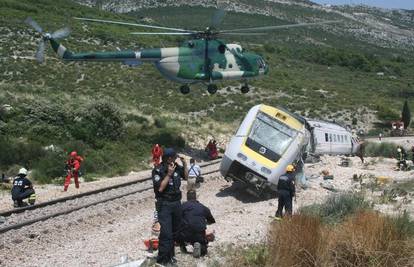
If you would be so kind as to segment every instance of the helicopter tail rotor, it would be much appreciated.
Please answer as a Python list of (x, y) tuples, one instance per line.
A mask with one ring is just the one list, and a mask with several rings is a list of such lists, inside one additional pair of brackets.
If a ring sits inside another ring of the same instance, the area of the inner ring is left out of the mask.
[(35, 55), (36, 59), (39, 63), (43, 63), (44, 61), (45, 47), (45, 43), (51, 39), (57, 40), (60, 39), (67, 37), (70, 33), (70, 29), (67, 27), (65, 27), (56, 31), (52, 33), (44, 33), (42, 28), (41, 28), (37, 22), (30, 17), (28, 17), (24, 22), (29, 25), (36, 31), (40, 34), (41, 34), (41, 38), (39, 42), (37, 50)]

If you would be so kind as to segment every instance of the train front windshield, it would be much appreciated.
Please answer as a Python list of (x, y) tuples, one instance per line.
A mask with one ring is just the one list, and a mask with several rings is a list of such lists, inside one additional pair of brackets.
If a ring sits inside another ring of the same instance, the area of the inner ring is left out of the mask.
[(253, 150), (263, 155), (267, 158), (274, 161), (278, 161), (279, 159), (290, 145), (297, 134), (297, 131), (282, 123), (261, 112), (259, 112), (253, 124), (247, 140), (246, 145)]

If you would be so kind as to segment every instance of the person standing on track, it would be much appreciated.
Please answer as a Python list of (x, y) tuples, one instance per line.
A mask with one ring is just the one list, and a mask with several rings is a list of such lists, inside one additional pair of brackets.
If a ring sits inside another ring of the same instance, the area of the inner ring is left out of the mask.
[(180, 189), (181, 183), (181, 179), (188, 178), (187, 164), (184, 158), (180, 156), (181, 166), (177, 161), (177, 153), (171, 148), (166, 148), (160, 164), (153, 169), (152, 173), (152, 177), (156, 202), (156, 208), (161, 229), (159, 237), (159, 245), (158, 250), (157, 263), (162, 264), (176, 264), (174, 245), (174, 241), (181, 222), (181, 202), (182, 194)]
[(76, 151), (70, 152), (70, 156), (66, 163), (67, 173), (64, 184), (64, 191), (66, 192), (71, 181), (72, 176), (74, 179), (76, 189), (77, 188), (79, 188), (79, 170), (83, 161), (83, 158), (79, 156), (78, 155)]

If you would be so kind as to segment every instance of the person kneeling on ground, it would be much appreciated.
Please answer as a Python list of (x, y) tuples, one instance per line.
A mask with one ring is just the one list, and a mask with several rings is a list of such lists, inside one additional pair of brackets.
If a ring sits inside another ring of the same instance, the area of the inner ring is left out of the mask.
[(215, 220), (211, 213), (210, 209), (205, 206), (196, 200), (196, 191), (191, 190), (187, 192), (187, 201), (182, 206), (182, 224), (179, 232), (177, 237), (177, 241), (179, 242), (182, 252), (186, 253), (187, 251), (185, 245), (187, 243), (193, 244), (193, 256), (197, 258), (203, 256), (207, 254), (207, 250), (208, 242), (206, 238), (206, 232), (207, 224), (211, 224), (215, 223)]
[(280, 177), (278, 183), (277, 187), (278, 197), (278, 208), (275, 214), (276, 218), (282, 218), (283, 214), (283, 208), (285, 208), (285, 210), (286, 214), (291, 215), (292, 215), (292, 199), (295, 195), (295, 184), (294, 180), (295, 178), (294, 173), (295, 169), (293, 165), (289, 164), (286, 168), (286, 173)]
[(11, 190), (12, 198), (14, 202), (14, 207), (22, 207), (27, 205), (27, 203), (23, 202), (24, 199), (29, 198), (29, 203), (33, 205), (35, 200), (35, 192), (33, 188), (32, 182), (27, 178), (26, 179), (27, 174), (27, 170), (25, 168), (21, 168), (19, 171), (18, 176), (15, 177), (13, 182), (13, 186)]

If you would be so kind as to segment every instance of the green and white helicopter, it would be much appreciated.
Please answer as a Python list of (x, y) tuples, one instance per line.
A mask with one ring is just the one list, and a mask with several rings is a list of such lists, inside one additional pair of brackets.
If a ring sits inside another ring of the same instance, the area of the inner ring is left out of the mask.
[(207, 84), (207, 90), (210, 94), (214, 94), (218, 88), (215, 82), (221, 80), (242, 80), (241, 93), (249, 93), (248, 79), (254, 78), (265, 75), (269, 72), (269, 66), (260, 55), (244, 51), (239, 44), (228, 44), (217, 38), (221, 36), (236, 36), (265, 35), (264, 31), (333, 23), (338, 21), (327, 21), (311, 23), (233, 29), (227, 30), (218, 30), (218, 26), (221, 22), (225, 14), (225, 10), (219, 9), (214, 14), (211, 25), (202, 31), (125, 22), (88, 18), (74, 18), (83, 21), (124, 25), (163, 30), (168, 32), (130, 32), (135, 35), (177, 35), (188, 36), (189, 40), (185, 41), (178, 47), (144, 49), (136, 51), (128, 50), (101, 52), (89, 52), (73, 53), (56, 40), (69, 36), (70, 31), (67, 27), (52, 33), (43, 32), (39, 24), (29, 17), (24, 21), (42, 35), (36, 54), (37, 61), (42, 63), (44, 59), (45, 42), (49, 41), (53, 49), (62, 60), (69, 61), (118, 61), (131, 66), (137, 66), (145, 62), (153, 62), (162, 75), (168, 79), (182, 84), (180, 90), (182, 94), (188, 94), (190, 90), (189, 84), (202, 83)]

